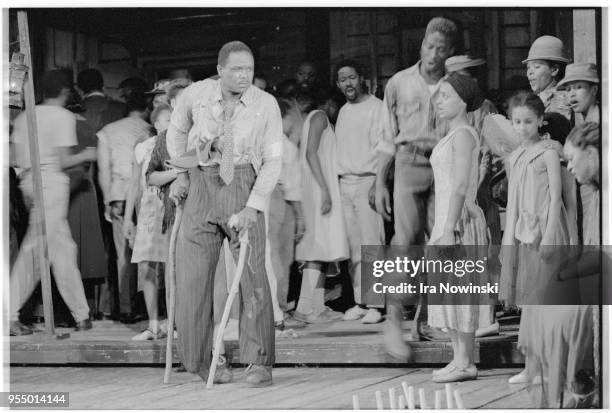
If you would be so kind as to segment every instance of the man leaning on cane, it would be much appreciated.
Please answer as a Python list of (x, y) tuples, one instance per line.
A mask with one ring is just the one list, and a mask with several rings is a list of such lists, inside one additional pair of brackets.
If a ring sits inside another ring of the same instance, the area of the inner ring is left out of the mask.
[[(211, 362), (213, 335), (213, 280), (223, 238), (228, 237), (236, 261), (239, 249), (238, 232), (244, 229), (249, 229), (247, 260), (240, 284), (241, 305), (239, 346), (241, 363), (248, 364), (245, 381), (252, 386), (269, 386), (272, 382), (272, 369), (275, 359), (275, 336), (271, 296), (265, 268), (265, 225), (263, 211), (266, 200), (273, 190), (279, 178), (282, 162), (282, 122), (279, 108), (273, 96), (253, 86), (254, 60), (250, 48), (242, 42), (234, 41), (224, 44), (218, 55), (218, 79), (197, 82), (187, 88), (178, 100), (167, 135), (168, 150), (174, 165), (185, 168), (170, 188), (170, 197), (184, 203), (183, 216), (177, 239), (176, 254), (176, 321), (178, 336), (178, 348), (187, 371), (197, 374), (206, 380)], [(232, 376), (225, 364), (217, 366), (216, 383), (231, 382)], [(237, 216), (236, 228), (229, 227), (228, 220), (233, 215)]]

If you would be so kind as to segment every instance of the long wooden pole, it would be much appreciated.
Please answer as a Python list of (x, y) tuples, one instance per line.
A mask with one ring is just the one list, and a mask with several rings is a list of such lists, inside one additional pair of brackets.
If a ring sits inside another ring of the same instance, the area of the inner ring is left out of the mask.
[(370, 69), (370, 75), (371, 87), (370, 94), (375, 95), (378, 86), (377, 82), (378, 78), (377, 63), (377, 57), (376, 53), (377, 47), (377, 35), (376, 20), (376, 16), (375, 12), (369, 12), (369, 47)]
[(34, 229), (36, 236), (36, 254), (41, 278), (45, 328), (45, 334), (54, 335), (54, 325), (53, 310), (49, 264), (48, 256), (47, 239), (42, 186), (42, 178), (41, 174), (35, 106), (34, 85), (27, 13), (23, 11), (18, 11), (18, 26), (21, 52), (25, 55), (24, 63), (29, 69), (24, 81), (24, 90), (31, 168), (34, 190), (34, 207), (32, 211), (36, 216)]

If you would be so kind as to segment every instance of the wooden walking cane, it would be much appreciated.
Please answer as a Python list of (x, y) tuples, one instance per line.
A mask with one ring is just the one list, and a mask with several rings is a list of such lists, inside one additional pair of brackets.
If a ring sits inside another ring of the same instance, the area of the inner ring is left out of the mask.
[(170, 240), (168, 262), (166, 269), (168, 275), (167, 280), (169, 283), (169, 303), (167, 303), (168, 317), (168, 326), (166, 350), (166, 359), (164, 379), (165, 384), (169, 383), (172, 368), (173, 354), (174, 322), (175, 314), (176, 292), (175, 261), (176, 263), (176, 244), (178, 232), (182, 218), (183, 210), (183, 204), (176, 204), (176, 214), (172, 229)]
[[(214, 377), (216, 372), (217, 361), (220, 354), (220, 347), (222, 342), (225, 329), (228, 321), (231, 308), (236, 294), (237, 294), (241, 277), (243, 272), (248, 244), (248, 229), (245, 229), (240, 232), (239, 239), (240, 244), (239, 253), (239, 257), (234, 278), (229, 292), (220, 324), (214, 344), (212, 359), (206, 386), (207, 389), (211, 389), (213, 386)], [(228, 220), (228, 225), (231, 227), (235, 227), (234, 223), (236, 219), (235, 214)]]

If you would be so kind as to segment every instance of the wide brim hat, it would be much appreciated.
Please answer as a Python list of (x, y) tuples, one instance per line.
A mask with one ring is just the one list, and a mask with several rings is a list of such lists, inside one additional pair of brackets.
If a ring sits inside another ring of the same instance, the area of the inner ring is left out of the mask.
[(456, 72), (463, 69), (479, 66), (485, 64), (485, 60), (480, 58), (474, 58), (468, 55), (456, 55), (448, 58), (445, 62), (445, 69), (446, 73)]
[(536, 39), (532, 44), (529, 51), (528, 56), (522, 63), (525, 64), (529, 61), (536, 60), (545, 60), (566, 63), (570, 61), (566, 56), (563, 43), (561, 40), (553, 36), (547, 36), (542, 36)]
[(568, 83), (576, 81), (585, 81), (597, 84), (601, 83), (600, 82), (597, 72), (597, 66), (593, 63), (574, 63), (566, 66), (565, 76), (557, 85), (557, 89), (563, 89), (567, 87)]

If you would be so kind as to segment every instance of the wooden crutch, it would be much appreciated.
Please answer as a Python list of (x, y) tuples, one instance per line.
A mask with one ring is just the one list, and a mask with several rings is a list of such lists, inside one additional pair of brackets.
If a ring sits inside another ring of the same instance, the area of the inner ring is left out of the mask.
[[(240, 232), (239, 237), (240, 246), (239, 249), (239, 257), (234, 278), (226, 302), (214, 345), (212, 359), (206, 386), (207, 389), (211, 389), (213, 386), (214, 377), (216, 372), (217, 363), (220, 353), (220, 348), (232, 305), (239, 288), (240, 281), (244, 268), (248, 243), (248, 229), (245, 229)], [(228, 227), (235, 227), (235, 223), (237, 219), (234, 214), (228, 221)]]
[(169, 383), (172, 370), (173, 352), (174, 325), (176, 297), (176, 279), (175, 274), (176, 248), (177, 236), (183, 213), (183, 205), (179, 203), (176, 206), (176, 212), (170, 238), (168, 262), (166, 269), (168, 275), (166, 278), (169, 283), (169, 297), (169, 303), (167, 303), (168, 317), (168, 326), (166, 350), (166, 359), (164, 379), (165, 384)]

